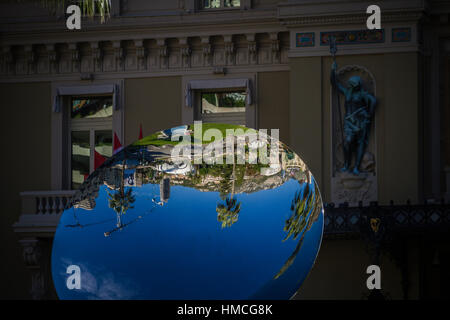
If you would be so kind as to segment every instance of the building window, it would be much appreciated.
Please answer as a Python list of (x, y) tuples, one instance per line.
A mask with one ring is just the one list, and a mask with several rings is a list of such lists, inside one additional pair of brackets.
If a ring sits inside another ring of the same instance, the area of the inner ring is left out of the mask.
[(70, 173), (71, 188), (76, 189), (82, 184), (89, 174), (93, 172), (98, 167), (107, 159), (112, 156), (112, 127), (113, 105), (113, 99), (111, 95), (105, 96), (75, 96), (70, 98), (70, 148), (71, 160)]
[(224, 9), (231, 8), (236, 8), (240, 7), (242, 1), (238, 0), (204, 0), (202, 8), (205, 9), (213, 9), (226, 8)]
[(211, 79), (183, 79), (183, 86), (185, 102), (183, 107), (182, 116), (182, 120), (185, 124), (196, 120), (200, 120), (206, 123), (221, 123), (243, 125), (253, 128), (257, 128), (256, 117), (256, 104), (253, 98), (255, 78), (255, 74), (247, 74), (247, 77), (241, 78)]
[(201, 120), (206, 123), (218, 123), (216, 122), (241, 125), (245, 125), (246, 115), (246, 95), (245, 91), (234, 91), (232, 92), (201, 92), (201, 104), (200, 106)]

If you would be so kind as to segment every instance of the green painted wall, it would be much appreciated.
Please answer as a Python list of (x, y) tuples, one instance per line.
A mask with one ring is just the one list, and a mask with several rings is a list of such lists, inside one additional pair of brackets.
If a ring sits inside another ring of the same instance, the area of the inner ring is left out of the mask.
[(320, 57), (309, 57), (307, 58), (291, 58), (289, 64), (291, 68), (289, 84), (290, 108), (289, 121), (290, 135), (289, 142), (291, 146), (305, 162), (312, 172), (321, 189), (323, 185), (323, 150), (322, 145), (323, 141), (322, 100), (322, 73), (321, 75), (322, 62)]
[(385, 87), (385, 111), (383, 120), (385, 124), (384, 135), (381, 146), (383, 155), (380, 172), (379, 189), (379, 197), (382, 202), (386, 202), (392, 199), (403, 202), (410, 198), (413, 203), (420, 201), (421, 182), (420, 169), (421, 132), (419, 115), (420, 113), (418, 75), (418, 55), (414, 53), (405, 53), (401, 54), (385, 54), (383, 63)]
[(181, 77), (159, 77), (157, 78), (147, 78), (129, 79), (125, 80), (125, 145), (129, 144), (138, 139), (139, 133), (139, 125), (142, 124), (143, 134), (145, 136), (160, 130), (169, 128), (181, 124), (181, 104), (182, 100), (181, 93)]
[(2, 207), (0, 215), (0, 240), (2, 244), (0, 248), (0, 268), (2, 276), (0, 280), (0, 297), (11, 299), (29, 297), (30, 281), (30, 275), (25, 266), (22, 256), (22, 249), (18, 242), (18, 238), (12, 229), (12, 224), (18, 221), (20, 213), (20, 192), (27, 191), (50, 190), (50, 173), (51, 109), (51, 88), (49, 83), (22, 83), (20, 84), (0, 84), (0, 90), (2, 115), (0, 119), (0, 124), (2, 157), (0, 157), (2, 172), (1, 176), (2, 184)]
[(258, 107), (258, 112), (257, 110), (259, 128), (264, 129), (280, 129), (280, 140), (289, 145), (289, 88), (289, 71), (282, 71), (280, 72), (264, 72), (258, 73), (257, 83), (258, 85), (258, 97), (257, 101)]

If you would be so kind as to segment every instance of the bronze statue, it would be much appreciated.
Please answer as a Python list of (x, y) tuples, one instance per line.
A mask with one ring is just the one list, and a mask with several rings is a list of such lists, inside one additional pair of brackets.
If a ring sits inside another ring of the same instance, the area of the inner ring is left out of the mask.
[[(353, 76), (349, 78), (347, 87), (341, 85), (336, 73), (337, 65), (334, 60), (331, 71), (331, 82), (334, 88), (344, 95), (345, 99), (345, 112), (342, 131), (342, 120), (339, 119), (343, 136), (344, 167), (340, 170), (343, 172), (349, 171), (352, 161), (353, 154), (356, 154), (355, 164), (352, 172), (356, 175), (360, 173), (359, 168), (365, 152), (369, 140), (371, 121), (374, 115), (376, 103), (376, 98), (363, 89), (362, 84), (362, 79), (358, 76)], [(339, 100), (339, 93), (337, 94), (338, 106), (340, 107)], [(340, 108), (338, 111), (340, 117)]]

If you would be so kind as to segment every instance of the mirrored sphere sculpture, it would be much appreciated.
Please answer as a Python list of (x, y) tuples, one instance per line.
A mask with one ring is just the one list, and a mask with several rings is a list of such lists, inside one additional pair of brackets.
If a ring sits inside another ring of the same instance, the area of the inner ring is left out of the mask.
[[(81, 185), (62, 214), (54, 239), (52, 254), (52, 276), (58, 296), (62, 299), (289, 299), (297, 292), (313, 265), (321, 243), (324, 217), (321, 196), (313, 176), (299, 156), (284, 144), (268, 136), (260, 136), (256, 142), (246, 138), (244, 127), (208, 124), (209, 129), (214, 128), (226, 138), (206, 141), (205, 135), (196, 134), (193, 126), (182, 126), (158, 132), (135, 142), (104, 161)], [(261, 151), (270, 156), (270, 162), (262, 161)], [(226, 136), (225, 129), (239, 129), (234, 134)], [(251, 155), (256, 149), (259, 153), (255, 162)], [(179, 146), (183, 152), (174, 152)], [(238, 147), (244, 140), (245, 146)], [(224, 147), (217, 147), (221, 141)]]

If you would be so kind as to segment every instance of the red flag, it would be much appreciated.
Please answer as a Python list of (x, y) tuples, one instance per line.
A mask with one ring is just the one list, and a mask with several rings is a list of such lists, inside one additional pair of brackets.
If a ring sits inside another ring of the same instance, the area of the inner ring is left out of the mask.
[(94, 149), (94, 170), (95, 170), (103, 164), (106, 159), (106, 158), (96, 151)]
[(140, 125), (140, 127), (139, 138), (137, 139), (141, 140), (143, 138), (142, 125), (141, 123)]
[(118, 137), (117, 136), (117, 135), (114, 131), (114, 135), (113, 150), (113, 154), (114, 154), (122, 150), (122, 148), (123, 148), (121, 143)]

